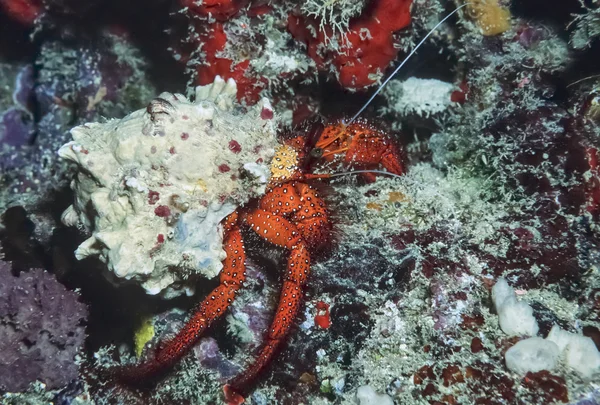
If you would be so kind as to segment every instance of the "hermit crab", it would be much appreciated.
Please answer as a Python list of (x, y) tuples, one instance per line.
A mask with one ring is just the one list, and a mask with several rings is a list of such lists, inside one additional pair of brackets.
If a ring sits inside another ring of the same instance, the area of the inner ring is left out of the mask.
[(247, 228), (269, 243), (287, 250), (288, 254), (287, 266), (283, 275), (279, 302), (265, 340), (254, 361), (244, 372), (224, 387), (225, 396), (228, 403), (242, 403), (244, 398), (240, 395), (268, 364), (283, 342), (301, 307), (304, 287), (309, 277), (312, 255), (330, 241), (332, 226), (327, 204), (311, 184), (315, 181), (329, 178), (332, 174), (314, 174), (309, 171), (310, 163), (321, 161), (363, 169), (370, 178), (375, 175), (368, 170), (384, 169), (391, 174), (400, 175), (405, 172), (400, 148), (388, 135), (365, 122), (359, 121), (347, 125), (340, 121), (313, 130), (313, 136), (300, 135), (287, 140), (277, 150), (271, 162), (271, 176), (264, 195), (257, 200), (237, 209), (222, 221), (224, 232), (224, 245), (227, 256), (223, 261), (223, 268), (220, 274), (220, 284), (199, 303), (184, 327), (172, 338), (160, 346), (154, 358), (134, 367), (125, 367), (112, 371), (117, 378), (134, 383), (148, 379), (173, 365), (187, 353), (206, 329), (224, 314), (242, 288), (246, 279), (246, 255), (242, 229)]

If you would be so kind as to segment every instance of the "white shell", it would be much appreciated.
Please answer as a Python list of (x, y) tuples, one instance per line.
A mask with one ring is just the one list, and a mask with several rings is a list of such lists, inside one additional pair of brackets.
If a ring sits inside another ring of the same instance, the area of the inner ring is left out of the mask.
[[(90, 123), (74, 128), (71, 133), (74, 139), (59, 150), (59, 156), (75, 163), (79, 170), (71, 186), (75, 193), (75, 202), (63, 214), (64, 223), (71, 226), (80, 224), (93, 235), (81, 244), (75, 253), (78, 259), (98, 255), (115, 277), (140, 283), (149, 294), (159, 294), (169, 297), (190, 291), (199, 275), (209, 279), (219, 274), (225, 254), (222, 245), (221, 220), (251, 198), (263, 194), (270, 162), (277, 144), (274, 120), (261, 118), (261, 111), (272, 108), (266, 98), (246, 111), (236, 103), (236, 85), (233, 80), (225, 81), (218, 77), (212, 85), (196, 87), (196, 98), (193, 103), (180, 94), (163, 93), (151, 102), (145, 110), (136, 111), (120, 120), (111, 120), (105, 123)], [(245, 170), (244, 165), (254, 167), (252, 171)]]

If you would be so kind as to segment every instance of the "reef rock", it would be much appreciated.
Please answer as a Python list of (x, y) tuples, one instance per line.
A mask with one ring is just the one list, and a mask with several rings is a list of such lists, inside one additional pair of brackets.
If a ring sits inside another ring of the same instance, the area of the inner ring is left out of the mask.
[(219, 274), (225, 254), (222, 245), (221, 220), (251, 198), (262, 194), (270, 174), (268, 166), (277, 143), (272, 107), (266, 98), (247, 111), (235, 103), (236, 85), (233, 80), (226, 82), (218, 77), (213, 84), (196, 88), (195, 101), (189, 101), (184, 95), (164, 93), (152, 101), (146, 109), (137, 111), (120, 120), (81, 125), (70, 131), (74, 139), (59, 150), (60, 156), (76, 163), (79, 170), (71, 186), (75, 193), (75, 202), (63, 213), (63, 222), (68, 225), (81, 225), (92, 235), (79, 246), (75, 253), (78, 259), (96, 255), (106, 264), (110, 275), (137, 282), (149, 293), (170, 297), (192, 292), (192, 287), (198, 277), (212, 278)]

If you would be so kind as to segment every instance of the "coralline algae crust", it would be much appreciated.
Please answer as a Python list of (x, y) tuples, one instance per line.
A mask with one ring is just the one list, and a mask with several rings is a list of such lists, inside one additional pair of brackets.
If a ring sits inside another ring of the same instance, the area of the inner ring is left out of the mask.
[(251, 198), (262, 194), (270, 174), (268, 165), (277, 143), (273, 114), (265, 114), (264, 110), (273, 111), (267, 98), (246, 111), (235, 105), (236, 84), (232, 79), (226, 83), (218, 77), (213, 84), (196, 88), (196, 98), (193, 102), (178, 94), (163, 93), (151, 102), (145, 110), (139, 110), (119, 120), (81, 125), (72, 130), (73, 141), (66, 144), (59, 151), (60, 156), (77, 164), (78, 172), (71, 185), (75, 193), (75, 202), (63, 213), (63, 222), (68, 225), (80, 225), (93, 234), (76, 249), (77, 259), (96, 256), (106, 263), (111, 276), (140, 283), (149, 294), (161, 294), (168, 297), (191, 292), (191, 287), (198, 276), (213, 278), (220, 272), (225, 253), (222, 247), (222, 232), (220, 221)]

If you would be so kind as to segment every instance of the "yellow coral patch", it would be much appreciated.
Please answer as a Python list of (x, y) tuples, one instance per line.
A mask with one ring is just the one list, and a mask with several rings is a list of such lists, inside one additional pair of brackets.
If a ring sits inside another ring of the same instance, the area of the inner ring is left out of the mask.
[(201, 178), (197, 180), (196, 184), (204, 193), (208, 192), (208, 190), (206, 182), (202, 179)]
[(148, 317), (143, 318), (141, 323), (138, 328), (135, 332), (134, 337), (134, 346), (135, 352), (137, 357), (140, 357), (143, 351), (144, 347), (155, 335), (155, 331), (151, 316), (146, 316)]
[(388, 194), (388, 202), (392, 203), (397, 202), (403, 202), (408, 200), (408, 198), (402, 193), (397, 191), (393, 191)]
[(506, 8), (502, 7), (498, 4), (498, 0), (469, 0), (468, 12), (477, 23), (485, 36), (492, 36), (500, 34), (510, 29), (511, 23), (511, 16), (510, 11)]
[(380, 211), (383, 209), (381, 205), (375, 202), (369, 202), (366, 204), (366, 208), (369, 209), (373, 210)]

